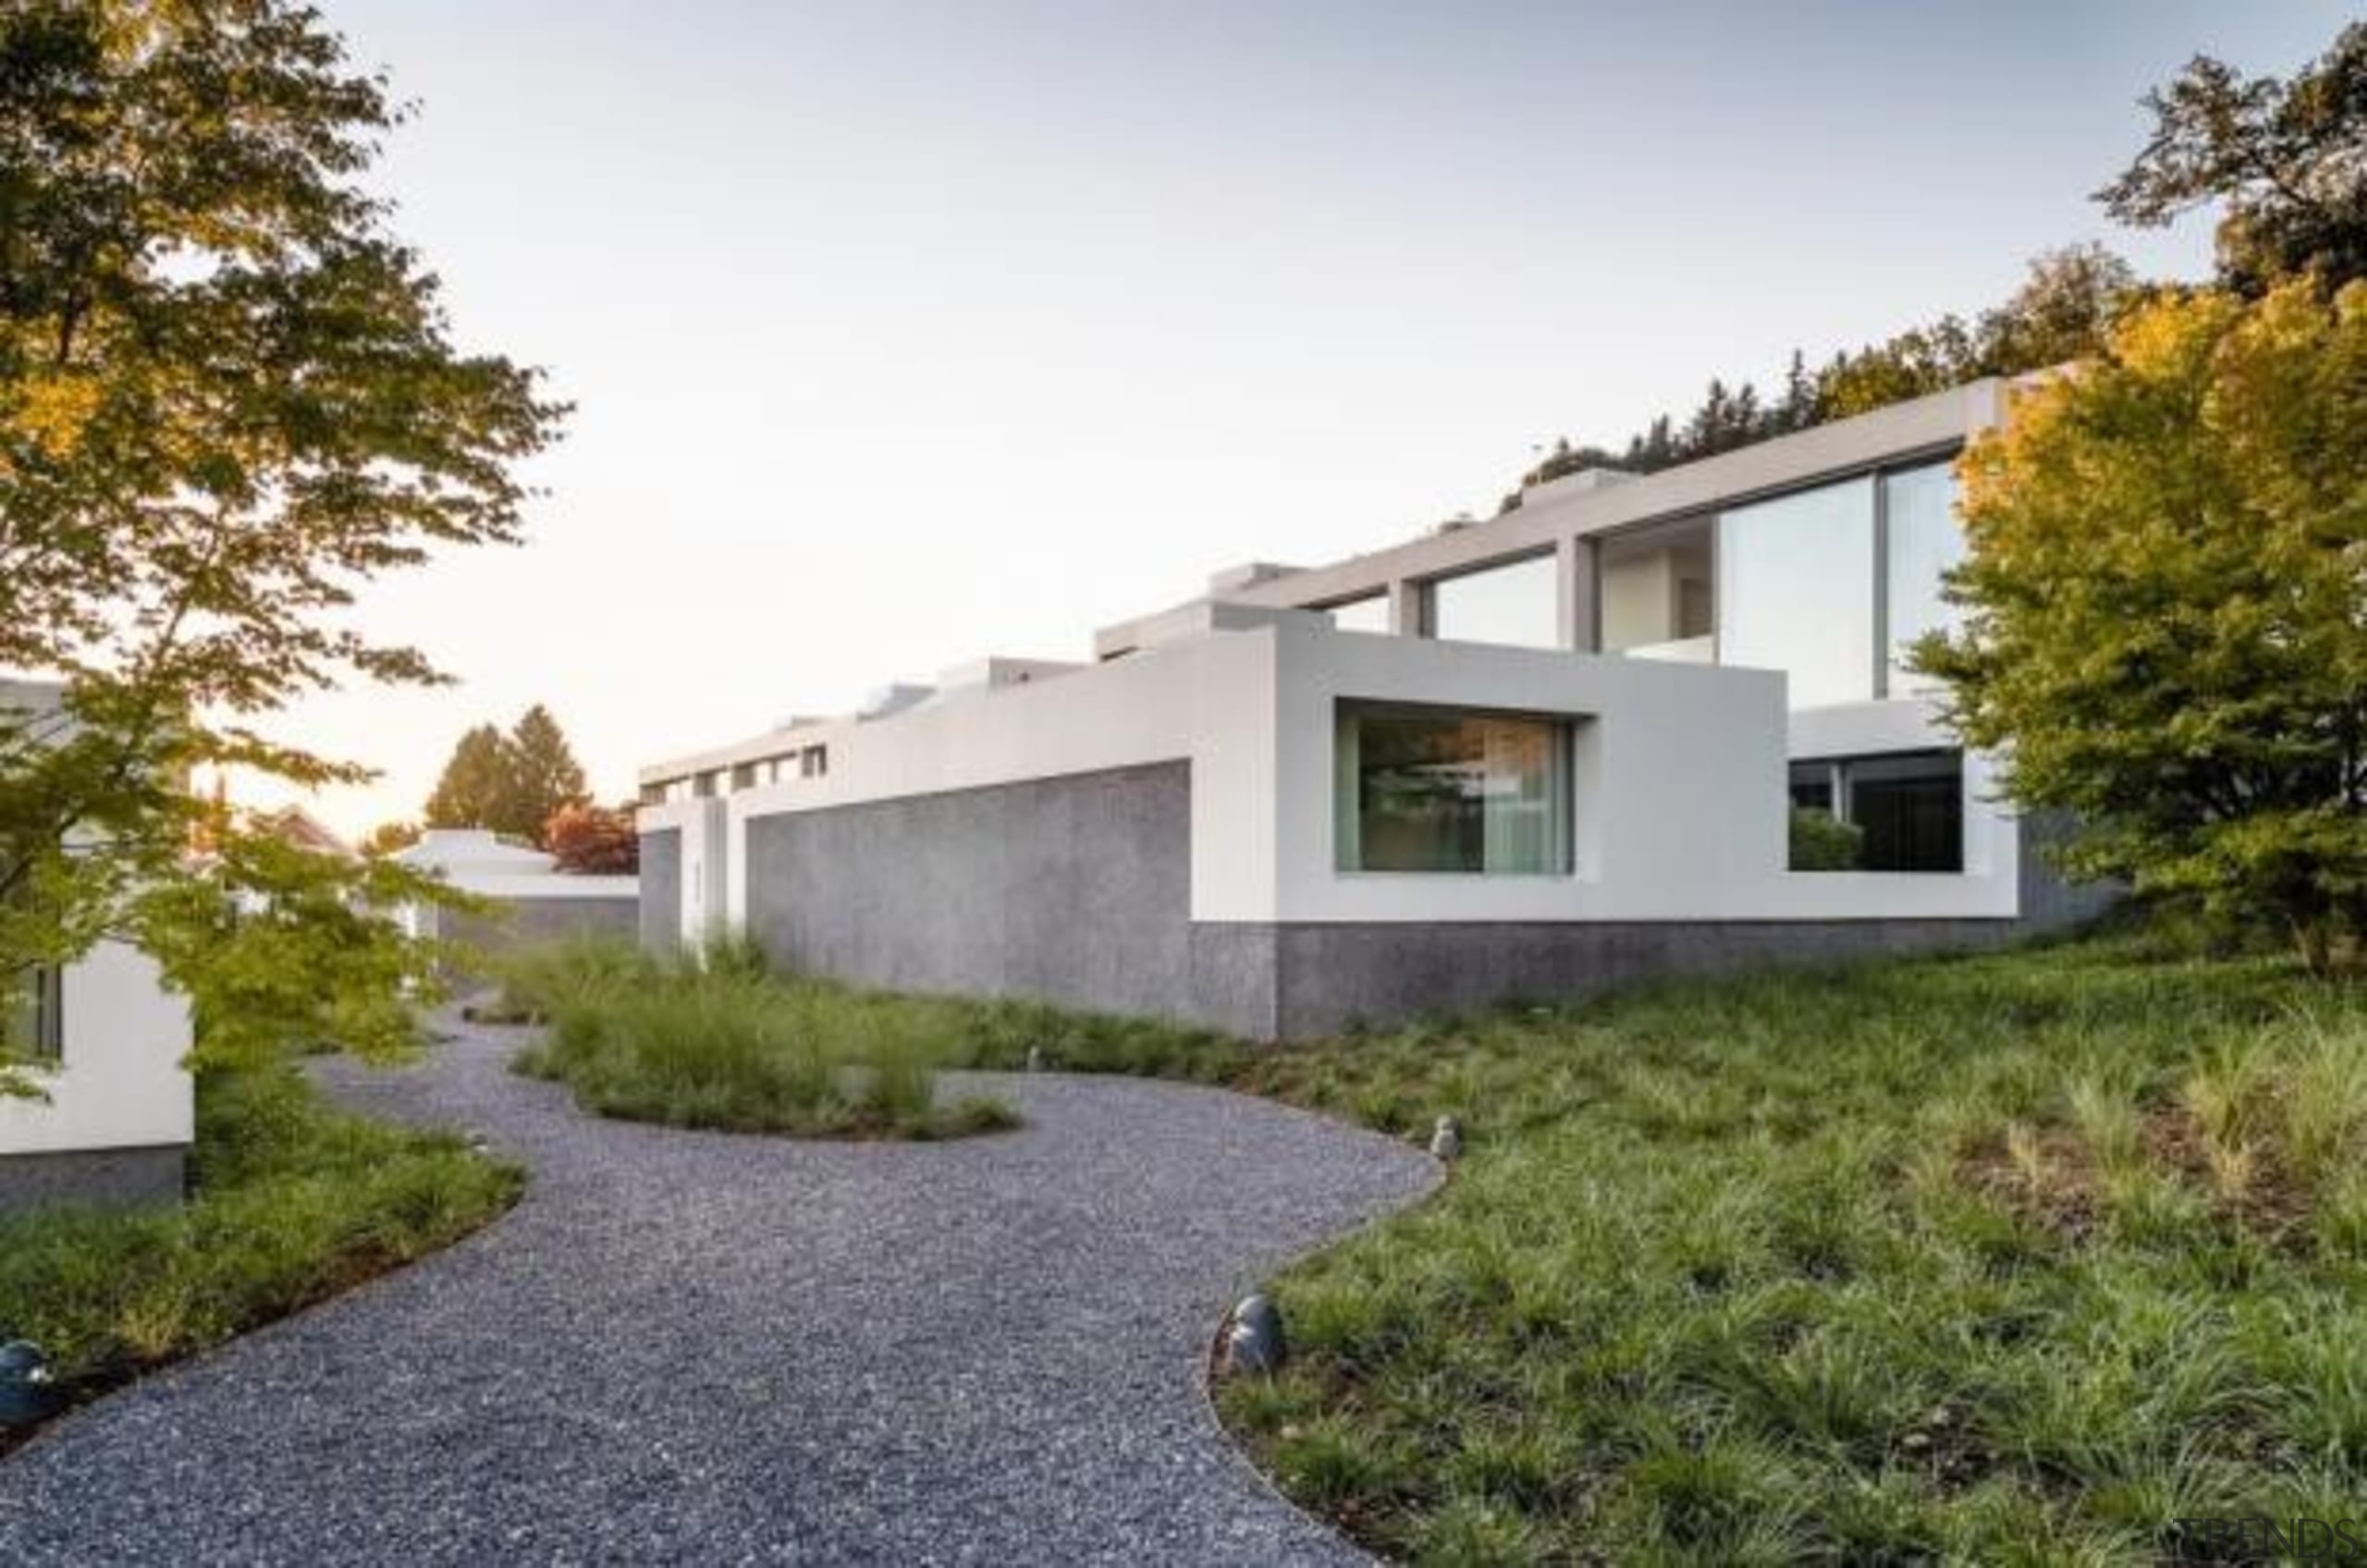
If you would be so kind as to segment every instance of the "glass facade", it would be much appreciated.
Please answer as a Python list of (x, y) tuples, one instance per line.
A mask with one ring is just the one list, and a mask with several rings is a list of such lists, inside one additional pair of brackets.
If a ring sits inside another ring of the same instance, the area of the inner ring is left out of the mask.
[(1932, 690), (1936, 682), (1906, 668), (1905, 649), (1927, 631), (1954, 630), (1960, 619), (1958, 612), (1941, 599), (1943, 575), (1965, 557), (1965, 540), (1956, 510), (1958, 490), (1952, 465), (1944, 462), (1886, 473), (1882, 477), (1885, 540), (1884, 598), (1889, 695), (1902, 695)]
[(1790, 706), (1798, 708), (1871, 699), (1874, 694), (1875, 611), (1874, 481), (1870, 475), (1725, 511), (1718, 518), (1718, 660), (1722, 664), (1787, 671)]
[(1569, 726), (1562, 721), (1518, 716), (1341, 703), (1337, 711), (1335, 795), (1336, 864), (1341, 871), (1508, 875), (1564, 875), (1570, 870)]
[(1429, 635), (1441, 640), (1552, 648), (1560, 646), (1556, 557), (1547, 555), (1435, 581), (1429, 587)]
[(1790, 765), (1790, 799), (1797, 808), (1827, 811), (1859, 828), (1862, 835), (1858, 869), (1872, 871), (1960, 873), (1964, 867), (1962, 754), (1955, 751), (1920, 752), (1797, 761)]
[(1375, 594), (1370, 596), (1329, 606), (1326, 612), (1335, 629), (1351, 631), (1386, 634), (1391, 631), (1389, 600), (1387, 594)]

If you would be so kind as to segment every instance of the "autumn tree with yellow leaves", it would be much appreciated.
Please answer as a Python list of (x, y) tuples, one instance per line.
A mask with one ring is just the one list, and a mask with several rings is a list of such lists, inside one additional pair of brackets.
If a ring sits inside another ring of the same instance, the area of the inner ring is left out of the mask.
[(1950, 682), (1954, 719), (1968, 743), (2002, 753), (2005, 793), (2025, 808), (2063, 810), (2078, 824), (2066, 869), (2285, 928), (2313, 972), (2356, 967), (2367, 935), (2367, 281), (2338, 288), (2305, 276), (2250, 300), (2219, 289), (2164, 295), (2131, 312), (2094, 360), (2016, 395), (2006, 424), (1971, 446), (1961, 464), (1969, 554), (1950, 591), (1968, 614), (1959, 633), (1928, 639), (1918, 651), (1922, 666)]

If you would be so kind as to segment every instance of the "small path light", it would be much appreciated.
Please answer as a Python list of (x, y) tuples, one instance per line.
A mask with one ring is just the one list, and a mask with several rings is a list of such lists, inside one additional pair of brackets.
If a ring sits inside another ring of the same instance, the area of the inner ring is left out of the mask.
[(1437, 1120), (1429, 1148), (1430, 1155), (1441, 1161), (1451, 1162), (1460, 1158), (1463, 1151), (1463, 1136), (1459, 1120), (1452, 1115), (1441, 1115)]
[(26, 1341), (13, 1341), (0, 1345), (0, 1426), (25, 1426), (40, 1421), (55, 1413), (60, 1402), (46, 1357), (37, 1346)]
[(1288, 1354), (1279, 1312), (1266, 1295), (1255, 1292), (1243, 1300), (1234, 1309), (1225, 1341), (1225, 1362), (1230, 1371), (1271, 1375), (1280, 1370)]

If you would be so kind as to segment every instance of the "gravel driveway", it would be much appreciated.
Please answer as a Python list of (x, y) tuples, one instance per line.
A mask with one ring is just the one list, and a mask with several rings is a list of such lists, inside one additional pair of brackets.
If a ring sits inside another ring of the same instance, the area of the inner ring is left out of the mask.
[(1347, 1562), (1357, 1555), (1269, 1492), (1216, 1427), (1200, 1390), (1204, 1354), (1225, 1304), (1295, 1253), (1429, 1191), (1437, 1169), (1414, 1150), (1284, 1107), (1178, 1084), (1054, 1075), (991, 1080), (1027, 1118), (1022, 1132), (946, 1145), (827, 1145), (672, 1131), (583, 1118), (558, 1089), (506, 1073), (517, 1034), (466, 1029), (422, 1067), (386, 1073), (332, 1063), (340, 1096), (384, 1113), (475, 1127), (533, 1170), (530, 1194), (511, 1216), (450, 1251), (67, 1417), (0, 1466), (0, 1563), (834, 1562)]

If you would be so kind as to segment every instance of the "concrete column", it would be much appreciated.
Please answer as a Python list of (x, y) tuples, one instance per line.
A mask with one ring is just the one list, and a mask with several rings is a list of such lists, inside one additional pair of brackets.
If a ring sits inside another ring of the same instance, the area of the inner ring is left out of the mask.
[(1390, 631), (1393, 635), (1417, 637), (1428, 635), (1428, 628), (1423, 624), (1424, 593), (1420, 583), (1408, 580), (1392, 580), (1388, 586), (1389, 616)]
[(1596, 551), (1590, 541), (1576, 536), (1564, 536), (1557, 542), (1556, 558), (1558, 587), (1557, 625), (1559, 640), (1562, 646), (1580, 652), (1597, 652), (1600, 646), (1597, 610), (1599, 600)]

